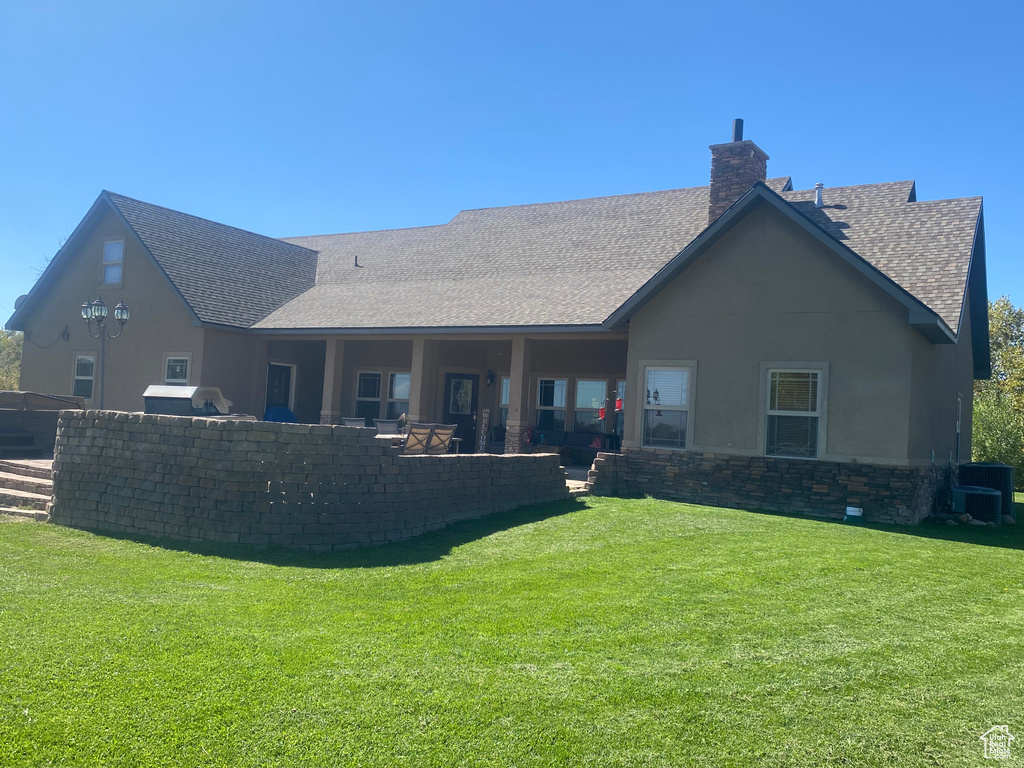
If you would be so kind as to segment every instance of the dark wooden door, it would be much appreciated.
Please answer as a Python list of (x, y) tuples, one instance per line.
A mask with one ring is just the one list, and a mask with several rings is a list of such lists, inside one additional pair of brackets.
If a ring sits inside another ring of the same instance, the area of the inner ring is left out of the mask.
[(462, 439), (460, 452), (475, 452), (476, 430), (478, 403), (479, 374), (468, 374), (448, 373), (445, 377), (445, 391), (443, 415), (443, 423), (459, 425), (454, 437)]
[(290, 366), (270, 363), (268, 369), (266, 406), (268, 410), (272, 408), (290, 408), (291, 392), (291, 378), (292, 370)]

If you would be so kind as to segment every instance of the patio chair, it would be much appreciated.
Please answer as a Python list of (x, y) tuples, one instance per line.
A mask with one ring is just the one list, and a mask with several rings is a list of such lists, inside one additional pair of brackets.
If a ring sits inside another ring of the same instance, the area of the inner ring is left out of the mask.
[(365, 419), (358, 417), (341, 417), (342, 425), (348, 427), (367, 427)]
[(399, 420), (392, 420), (374, 419), (374, 423), (376, 427), (378, 435), (394, 435), (399, 434)]
[(425, 453), (429, 441), (433, 433), (433, 429), (434, 425), (429, 424), (411, 423), (408, 427), (408, 433), (401, 453), (407, 455), (421, 455)]
[(432, 433), (429, 437), (425, 452), (427, 455), (441, 455), (449, 452), (453, 437), (458, 425), (434, 424)]

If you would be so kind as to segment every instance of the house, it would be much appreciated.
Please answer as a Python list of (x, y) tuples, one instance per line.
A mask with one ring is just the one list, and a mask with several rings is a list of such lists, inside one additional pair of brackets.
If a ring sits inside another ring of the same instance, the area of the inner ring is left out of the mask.
[[(84, 397), (90, 407), (99, 407), (99, 373), (105, 369), (105, 407), (139, 411), (147, 384), (218, 385), (239, 411), (261, 416), (269, 407), (287, 407), (302, 422), (338, 423), (341, 417), (398, 417), (456, 424), (469, 449), (518, 452), (532, 441), (557, 445), (573, 433), (604, 447), (621, 445), (631, 476), (646, 476), (648, 485), (630, 490), (835, 514), (851, 503), (880, 510), (896, 505), (913, 519), (923, 516), (970, 447), (972, 380), (990, 375), (982, 199), (919, 201), (913, 181), (795, 190), (789, 177), (767, 179), (767, 154), (743, 137), (741, 123), (730, 142), (712, 146), (711, 186), (561, 202), (464, 211), (444, 225), (395, 230), (274, 239), (104, 191), (11, 317), (7, 327), (26, 331), (21, 388)], [(111, 306), (122, 298), (133, 312), (121, 338), (107, 344), (105, 366), (79, 315), (80, 304), (99, 295)], [(747, 496), (701, 496), (723, 485), (751, 487)], [(696, 460), (710, 473), (697, 484), (684, 481)], [(772, 494), (759, 492), (764, 477), (774, 478)]]

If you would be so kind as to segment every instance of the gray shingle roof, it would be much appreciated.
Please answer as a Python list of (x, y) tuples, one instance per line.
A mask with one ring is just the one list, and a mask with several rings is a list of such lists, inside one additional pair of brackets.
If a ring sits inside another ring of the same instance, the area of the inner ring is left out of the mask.
[[(260, 329), (462, 327), (599, 325), (651, 277), (702, 232), (707, 223), (708, 187), (550, 203), (463, 211), (447, 224), (420, 228), (292, 238), (287, 241), (321, 252), (315, 286), (254, 325)], [(766, 182), (798, 210), (935, 311), (955, 333), (958, 328), (974, 234), (981, 203), (980, 198), (915, 203), (912, 181), (825, 189), (823, 209), (813, 208), (814, 190), (786, 191), (788, 177)]]
[(958, 330), (976, 228), (981, 211), (982, 197), (920, 202), (914, 201), (914, 181), (903, 181), (884, 184), (828, 188), (823, 191), (823, 209), (813, 208), (814, 190), (784, 192), (781, 196), (805, 216), (855, 252), (937, 313), (955, 334)]
[(201, 321), (205, 322), (247, 327), (255, 323), (314, 285), (317, 257), (315, 252), (299, 246), (112, 193), (106, 192), (108, 198), (135, 231)]

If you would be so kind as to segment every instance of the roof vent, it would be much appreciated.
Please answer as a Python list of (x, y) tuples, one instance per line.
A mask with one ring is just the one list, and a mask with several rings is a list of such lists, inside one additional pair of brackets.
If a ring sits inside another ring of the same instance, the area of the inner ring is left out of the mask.
[(822, 194), (823, 188), (823, 183), (819, 182), (814, 185), (815, 195), (814, 208), (822, 208), (823, 206)]

